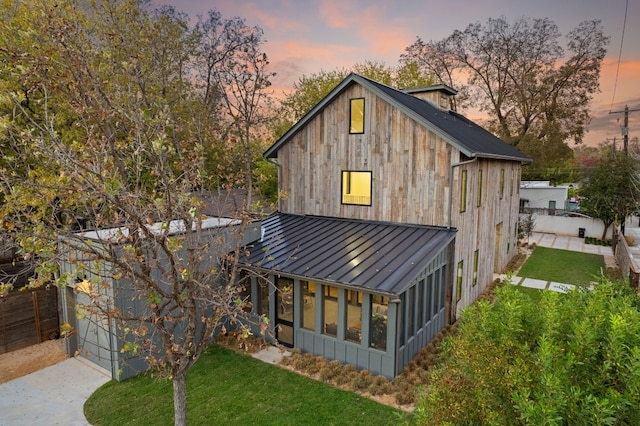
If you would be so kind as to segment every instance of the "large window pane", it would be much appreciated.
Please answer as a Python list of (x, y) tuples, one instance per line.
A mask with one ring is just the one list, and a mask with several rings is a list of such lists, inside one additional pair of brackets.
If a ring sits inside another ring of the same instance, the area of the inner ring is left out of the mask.
[(370, 337), (370, 347), (386, 351), (387, 343), (387, 326), (388, 304), (388, 298), (383, 296), (373, 295), (371, 298), (371, 314)]
[(358, 291), (348, 290), (347, 307), (347, 317), (346, 340), (359, 343), (361, 342), (362, 316), (362, 307), (361, 303), (362, 299), (362, 293)]
[(302, 322), (302, 328), (310, 330), (315, 330), (315, 303), (316, 297), (315, 292), (316, 286), (314, 282), (303, 282), (303, 299)]
[[(325, 296), (323, 302), (324, 334), (329, 335), (335, 337), (337, 336), (337, 328), (338, 306), (337, 300), (329, 296)], [(337, 294), (338, 290), (336, 287), (328, 286), (324, 286), (325, 290), (325, 294)]]
[(364, 133), (364, 98), (359, 98), (355, 99), (350, 99), (350, 128), (349, 133), (356, 134)]
[(342, 171), (342, 204), (371, 205), (371, 187), (372, 175), (370, 171)]

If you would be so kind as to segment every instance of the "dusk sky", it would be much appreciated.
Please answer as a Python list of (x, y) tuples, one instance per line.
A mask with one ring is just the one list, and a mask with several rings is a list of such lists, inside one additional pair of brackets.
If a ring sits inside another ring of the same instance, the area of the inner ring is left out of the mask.
[[(536, 1), (512, 0), (453, 0), (449, 1), (413, 0), (380, 1), (346, 0), (154, 0), (157, 5), (167, 3), (190, 15), (192, 25), (198, 14), (204, 15), (211, 9), (219, 11), (224, 18), (241, 17), (249, 25), (262, 27), (266, 41), (264, 49), (271, 62), (270, 70), (278, 74), (273, 80), (276, 96), (291, 90), (294, 83), (303, 75), (344, 68), (369, 60), (396, 66), (403, 51), (419, 37), (426, 41), (443, 39), (457, 29), (464, 30), (468, 24), (502, 16), (511, 22), (521, 17), (548, 18), (555, 22), (563, 35), (585, 20), (600, 19), (610, 40), (608, 51), (602, 68), (599, 93), (592, 104), (592, 120), (585, 142), (590, 145), (596, 145), (606, 139), (621, 138), (622, 114), (610, 114), (610, 111), (620, 111), (627, 105), (632, 109), (640, 109), (640, 8), (640, 0), (629, 0), (620, 66), (618, 71), (618, 60), (623, 32), (626, 0), (540, 0)], [(640, 137), (640, 111), (630, 113), (630, 137)], [(472, 119), (474, 114), (463, 112)], [(616, 72), (618, 77), (614, 95)]]

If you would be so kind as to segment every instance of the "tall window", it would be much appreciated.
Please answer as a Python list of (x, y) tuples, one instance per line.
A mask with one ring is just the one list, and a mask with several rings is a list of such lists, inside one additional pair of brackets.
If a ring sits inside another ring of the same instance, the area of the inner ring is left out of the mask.
[(262, 315), (269, 316), (269, 303), (270, 283), (263, 278), (259, 277), (258, 282), (259, 301), (256, 312), (258, 315)]
[(504, 195), (505, 175), (505, 170), (501, 168), (500, 173), (499, 192), (499, 198), (502, 199), (503, 199)]
[(342, 171), (342, 204), (364, 205), (371, 206), (371, 189), (372, 173), (369, 171)]
[(483, 175), (483, 171), (481, 168), (478, 172), (478, 181), (477, 200), (477, 207), (480, 207), (482, 202), (482, 195)]
[(467, 188), (467, 170), (462, 170), (461, 179), (461, 187), (460, 208), (460, 212), (465, 212), (466, 210)]
[(364, 98), (350, 99), (350, 125), (349, 134), (360, 134), (364, 133), (364, 110), (365, 106), (364, 102)]
[(475, 286), (477, 283), (478, 268), (479, 258), (479, 251), (477, 248), (474, 253), (473, 277), (472, 281), (472, 285)]
[(375, 295), (371, 295), (371, 315), (370, 338), (370, 347), (386, 351), (387, 335), (387, 326), (388, 298), (383, 296)]
[(511, 180), (510, 190), (510, 194), (512, 197), (514, 192), (515, 176), (515, 171), (512, 167)]
[(303, 282), (303, 298), (302, 321), (302, 328), (309, 330), (315, 330), (315, 314), (316, 286), (314, 282)]
[(456, 301), (460, 301), (461, 299), (462, 287), (463, 267), (463, 260), (462, 260), (458, 262), (457, 275), (457, 280), (456, 297)]
[(359, 343), (361, 342), (362, 316), (362, 292), (351, 290), (347, 291), (347, 317), (346, 340)]
[(325, 293), (323, 300), (324, 334), (336, 337), (337, 333), (338, 303), (337, 302), (338, 289), (336, 287), (328, 286), (323, 286)]

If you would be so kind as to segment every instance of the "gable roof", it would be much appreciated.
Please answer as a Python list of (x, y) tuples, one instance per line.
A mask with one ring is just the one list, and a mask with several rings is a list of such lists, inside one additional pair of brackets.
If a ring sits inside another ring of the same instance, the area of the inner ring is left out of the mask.
[(241, 262), (272, 272), (281, 273), (307, 280), (327, 282), (351, 288), (386, 294), (401, 294), (413, 280), (455, 237), (456, 229), (418, 225), (396, 224), (381, 222), (277, 213), (263, 221), (263, 238), (247, 247)]
[(324, 98), (267, 150), (263, 155), (268, 158), (275, 158), (278, 150), (282, 146), (333, 100), (353, 84), (359, 84), (366, 88), (416, 121), (459, 150), (468, 157), (488, 158), (509, 160), (523, 162), (531, 162), (530, 158), (472, 121), (462, 115), (455, 112), (442, 110), (426, 101), (399, 90), (374, 81), (352, 72)]

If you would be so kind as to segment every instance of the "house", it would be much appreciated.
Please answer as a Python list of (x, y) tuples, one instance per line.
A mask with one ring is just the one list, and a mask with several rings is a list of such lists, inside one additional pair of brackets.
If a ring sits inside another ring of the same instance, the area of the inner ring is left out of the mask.
[(394, 378), (423, 346), (427, 345), (440, 329), (455, 320), (463, 308), (472, 303), (517, 252), (517, 230), (521, 166), (531, 159), (463, 116), (449, 109), (455, 90), (443, 85), (404, 92), (352, 73), (263, 154), (278, 164), (280, 197), (278, 212), (263, 222), (262, 238), (247, 248), (246, 264), (260, 272), (249, 288), (255, 312), (269, 316), (281, 344)]
[[(522, 181), (520, 184), (521, 195), (520, 193), (520, 208), (543, 209), (553, 211), (557, 209), (564, 210), (570, 210), (568, 207), (569, 200), (568, 195), (569, 186), (552, 186), (549, 181)], [(572, 210), (576, 210), (575, 206)]]

